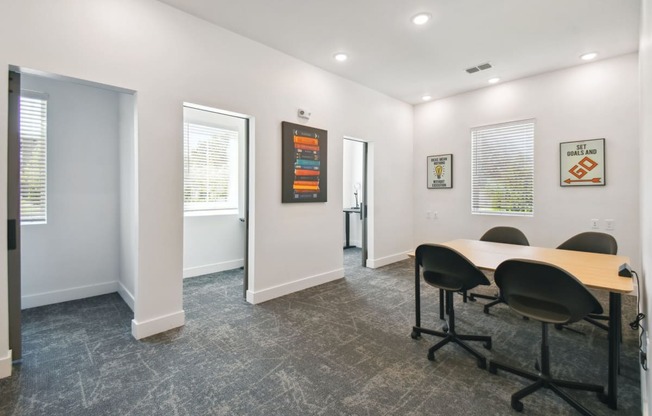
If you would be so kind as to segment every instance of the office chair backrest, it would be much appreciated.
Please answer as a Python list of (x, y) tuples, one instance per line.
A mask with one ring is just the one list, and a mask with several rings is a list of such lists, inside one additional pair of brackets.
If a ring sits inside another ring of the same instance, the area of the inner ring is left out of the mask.
[(518, 313), (533, 319), (556, 324), (569, 323), (580, 320), (590, 313), (602, 313), (602, 308), (599, 302), (583, 284), (572, 275), (564, 270), (551, 264), (531, 260), (517, 259), (512, 259), (502, 262), (495, 271), (494, 278), (507, 304)]
[(557, 247), (559, 249), (597, 253), (604, 254), (609, 254), (616, 255), (618, 249), (617, 242), (614, 237), (609, 234), (597, 232), (583, 232), (572, 237)]
[(423, 267), (424, 271), (424, 279), (429, 283), (447, 290), (463, 290), (467, 288), (472, 288), (478, 285), (489, 285), (490, 283), (486, 277), (472, 262), (459, 252), (451, 248), (444, 246), (432, 244), (421, 244), (416, 251), (416, 258), (419, 265)]
[(529, 246), (529, 242), (523, 232), (516, 228), (504, 226), (500, 226), (489, 229), (479, 240), (484, 241), (518, 245)]

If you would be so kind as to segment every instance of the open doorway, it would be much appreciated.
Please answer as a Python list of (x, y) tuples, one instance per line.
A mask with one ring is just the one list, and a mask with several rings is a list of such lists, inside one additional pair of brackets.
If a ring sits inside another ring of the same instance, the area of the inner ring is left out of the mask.
[(10, 91), (9, 97), (8, 206), (9, 233), (11, 238), (8, 257), (10, 345), (14, 361), (22, 357), (21, 310), (117, 292), (122, 296), (126, 304), (133, 309), (136, 277), (135, 254), (135, 235), (123, 231), (136, 222), (135, 197), (135, 97), (133, 92), (115, 87), (24, 69), (13, 68), (9, 73)]
[(184, 223), (183, 262), (184, 278), (204, 276), (236, 269), (243, 269), (243, 297), (248, 287), (247, 260), (248, 217), (247, 176), (249, 120), (246, 116), (194, 104), (184, 103)]
[(357, 257), (357, 262), (359, 266), (365, 267), (368, 255), (367, 240), (367, 213), (368, 209), (367, 198), (367, 142), (345, 137), (343, 143), (343, 196), (344, 236), (343, 247), (345, 259), (345, 265), (352, 257)]

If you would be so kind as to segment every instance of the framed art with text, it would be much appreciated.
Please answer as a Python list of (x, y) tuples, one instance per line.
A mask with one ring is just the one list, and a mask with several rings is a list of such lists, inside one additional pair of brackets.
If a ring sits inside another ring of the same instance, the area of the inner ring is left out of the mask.
[(605, 169), (605, 138), (596, 139), (581, 141), (564, 142), (560, 143), (560, 184), (562, 187), (585, 186), (603, 186), (606, 184)]
[(327, 202), (327, 131), (315, 128), (282, 121), (282, 203), (309, 202)]
[(453, 169), (453, 154), (445, 154), (441, 155), (427, 156), (427, 189), (438, 189), (453, 188)]

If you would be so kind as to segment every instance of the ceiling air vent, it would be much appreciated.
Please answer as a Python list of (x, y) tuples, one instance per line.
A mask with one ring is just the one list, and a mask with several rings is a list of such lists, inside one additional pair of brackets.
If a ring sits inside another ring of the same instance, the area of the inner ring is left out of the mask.
[(486, 70), (492, 68), (492, 65), (489, 63), (484, 63), (473, 67), (467, 68), (465, 71), (470, 74), (478, 72), (482, 70)]

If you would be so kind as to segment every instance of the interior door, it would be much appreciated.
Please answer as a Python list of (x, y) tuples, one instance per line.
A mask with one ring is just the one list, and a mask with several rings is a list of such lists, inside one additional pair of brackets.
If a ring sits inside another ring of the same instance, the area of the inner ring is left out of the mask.
[(12, 360), (19, 360), (22, 356), (21, 333), (21, 281), (20, 250), (20, 126), (20, 73), (9, 71), (8, 116), (8, 158), (7, 211), (8, 221), (7, 225), (8, 245), (8, 287), (9, 309), (9, 347), (12, 352)]

